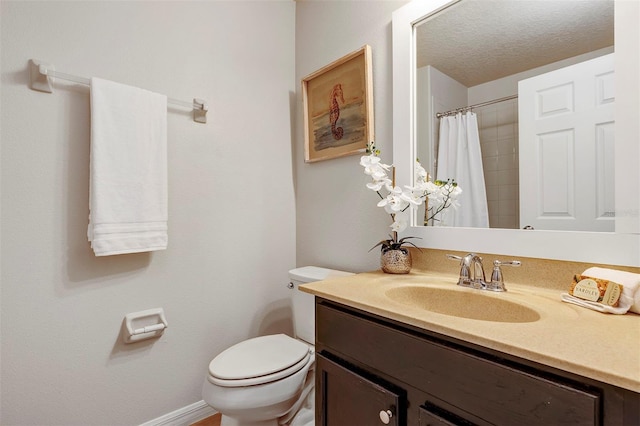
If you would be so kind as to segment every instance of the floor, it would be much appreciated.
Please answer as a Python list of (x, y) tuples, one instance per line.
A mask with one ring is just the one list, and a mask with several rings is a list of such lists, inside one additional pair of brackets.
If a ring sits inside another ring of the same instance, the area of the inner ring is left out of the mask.
[(218, 413), (212, 416), (211, 416), (192, 424), (191, 426), (220, 426), (221, 415), (222, 414)]

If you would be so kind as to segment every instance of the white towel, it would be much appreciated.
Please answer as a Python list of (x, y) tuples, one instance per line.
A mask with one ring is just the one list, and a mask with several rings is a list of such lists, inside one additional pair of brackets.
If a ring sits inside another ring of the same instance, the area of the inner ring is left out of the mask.
[(623, 290), (619, 302), (619, 307), (613, 307), (577, 298), (566, 293), (561, 294), (562, 300), (602, 312), (617, 314), (624, 314), (629, 311), (640, 314), (640, 274), (623, 271), (597, 267), (590, 267), (581, 274), (584, 276), (608, 280), (623, 285)]
[(163, 250), (167, 248), (167, 192), (167, 136), (166, 131), (167, 101), (166, 96), (141, 89), (97, 78), (91, 78), (91, 148), (90, 171), (90, 209), (88, 238), (96, 256)]

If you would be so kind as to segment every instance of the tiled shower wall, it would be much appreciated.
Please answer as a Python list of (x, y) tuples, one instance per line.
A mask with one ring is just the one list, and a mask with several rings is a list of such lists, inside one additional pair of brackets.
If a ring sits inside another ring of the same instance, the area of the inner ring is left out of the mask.
[(518, 114), (517, 99), (515, 99), (473, 109), (477, 115), (488, 204), (490, 227), (516, 229), (520, 228), (519, 219), (519, 171), (518, 148)]

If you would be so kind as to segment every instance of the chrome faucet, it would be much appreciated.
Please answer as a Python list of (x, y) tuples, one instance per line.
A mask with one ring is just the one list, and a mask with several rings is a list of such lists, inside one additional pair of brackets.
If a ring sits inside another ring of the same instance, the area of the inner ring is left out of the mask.
[(485, 275), (481, 256), (474, 253), (470, 253), (463, 257), (447, 254), (447, 258), (460, 261), (460, 271), (458, 283), (461, 286), (482, 289), (486, 288)]
[(446, 258), (460, 261), (460, 271), (458, 285), (477, 289), (501, 292), (506, 291), (502, 272), (500, 267), (504, 265), (509, 266), (520, 266), (521, 262), (516, 260), (507, 262), (496, 260), (493, 262), (494, 266), (491, 277), (491, 281), (487, 283), (484, 269), (482, 261), (482, 257), (474, 253), (470, 253), (463, 257), (448, 254)]

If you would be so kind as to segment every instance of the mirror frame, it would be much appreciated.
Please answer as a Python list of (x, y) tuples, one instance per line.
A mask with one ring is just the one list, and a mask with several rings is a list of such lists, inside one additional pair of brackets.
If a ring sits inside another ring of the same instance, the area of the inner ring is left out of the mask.
[[(615, 153), (616, 175), (616, 232), (591, 232), (465, 228), (416, 226), (416, 217), (412, 217), (412, 224), (401, 236), (414, 236), (422, 239), (413, 241), (420, 247), (445, 250), (490, 253), (517, 256), (640, 267), (640, 169), (637, 164), (640, 157), (640, 125), (637, 117), (640, 110), (640, 90), (618, 90), (616, 97), (616, 144)], [(461, 0), (414, 0), (395, 11), (392, 16), (393, 81), (393, 160), (396, 167), (396, 180), (400, 186), (410, 184), (413, 180), (416, 153), (415, 140), (415, 78), (416, 70), (414, 25), (427, 17)], [(640, 3), (615, 0), (616, 75), (615, 82), (617, 87), (640, 87), (640, 32), (638, 24), (640, 20)], [(626, 194), (636, 194), (636, 200), (631, 199)]]

